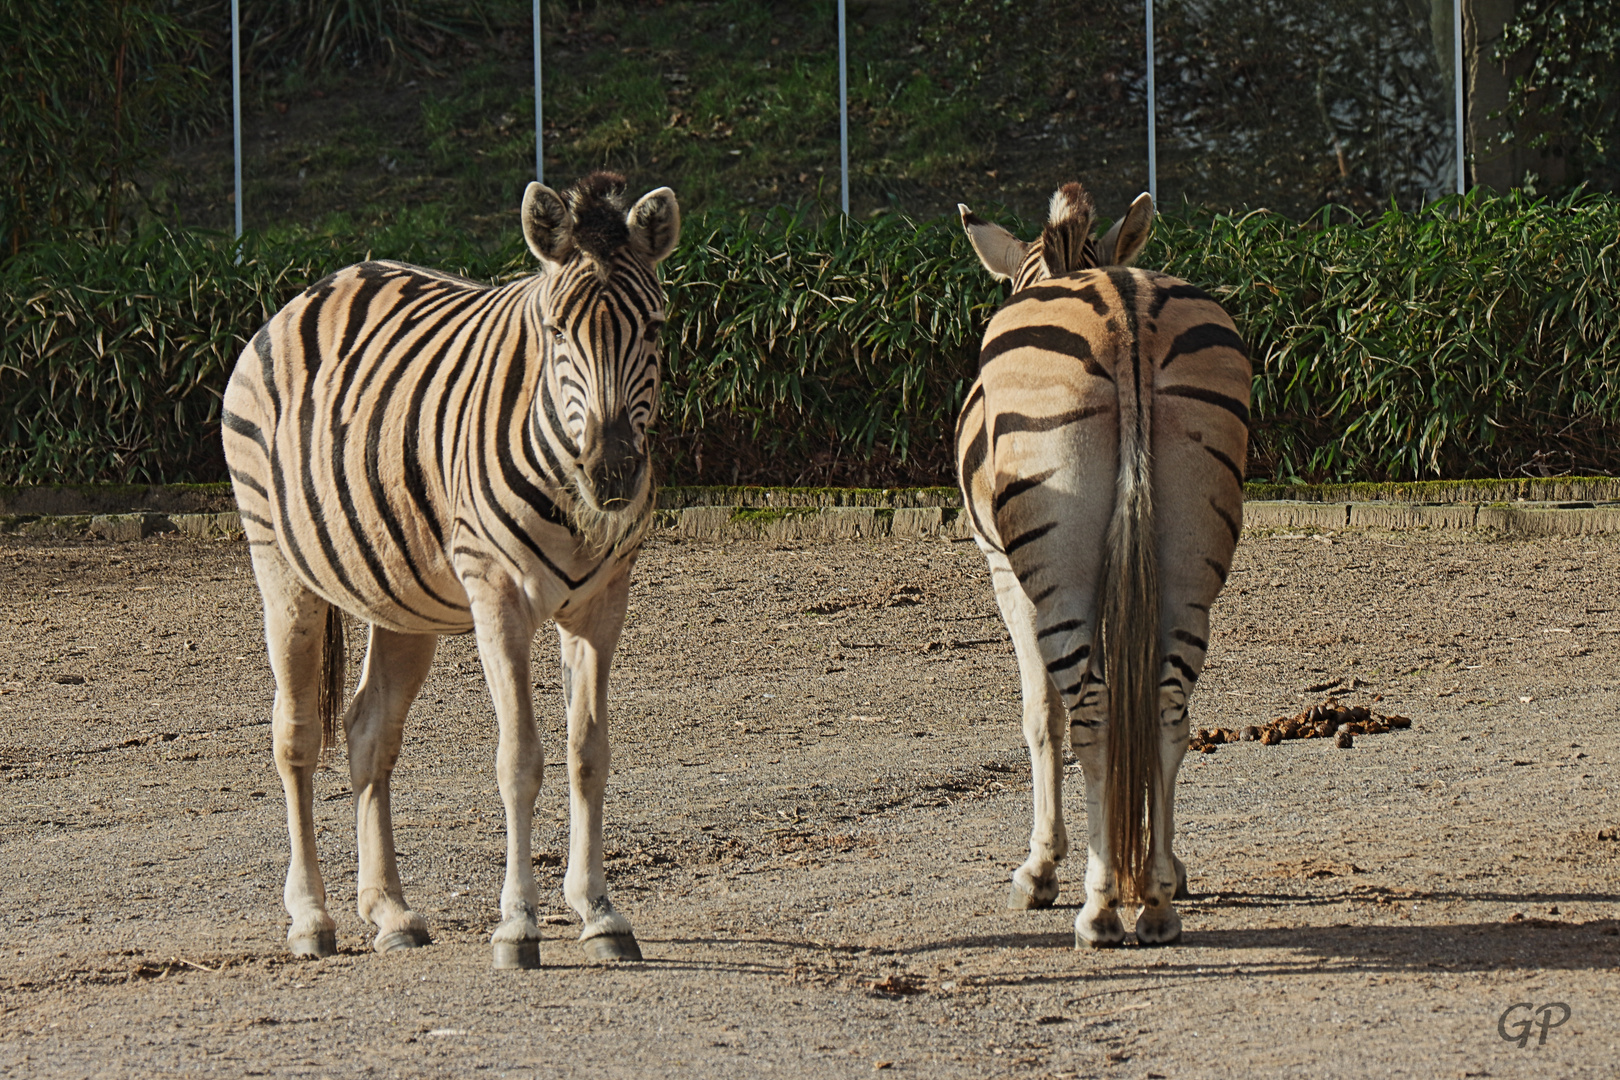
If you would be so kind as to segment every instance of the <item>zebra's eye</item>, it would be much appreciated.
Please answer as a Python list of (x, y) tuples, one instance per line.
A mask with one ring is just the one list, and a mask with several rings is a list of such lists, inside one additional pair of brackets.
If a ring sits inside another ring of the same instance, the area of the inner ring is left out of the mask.
[(566, 346), (566, 337), (563, 331), (559, 329), (553, 329), (553, 340), (555, 345), (560, 348)]

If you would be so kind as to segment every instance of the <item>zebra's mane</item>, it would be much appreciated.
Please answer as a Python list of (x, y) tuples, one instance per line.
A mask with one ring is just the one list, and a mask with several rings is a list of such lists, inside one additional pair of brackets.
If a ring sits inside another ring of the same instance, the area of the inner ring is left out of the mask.
[(622, 175), (606, 171), (595, 171), (580, 179), (561, 194), (573, 220), (572, 237), (579, 249), (597, 263), (604, 264), (629, 242), (629, 231), (626, 221), (627, 209), (627, 181)]

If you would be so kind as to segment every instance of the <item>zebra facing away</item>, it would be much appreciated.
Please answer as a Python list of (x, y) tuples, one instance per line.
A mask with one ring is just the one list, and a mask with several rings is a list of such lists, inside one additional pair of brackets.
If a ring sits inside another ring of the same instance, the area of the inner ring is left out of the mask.
[(1175, 942), (1182, 926), (1171, 900), (1185, 894), (1185, 869), (1172, 853), (1174, 782), (1188, 743), (1187, 701), (1205, 660), (1211, 605), (1224, 583), (1239, 536), (1251, 371), (1245, 349), (1226, 313), (1204, 292), (1176, 278), (1126, 267), (1148, 239), (1153, 211), (1150, 197), (1142, 194), (1100, 243), (1091, 236), (1093, 205), (1078, 183), (1057, 190), (1041, 237), (1028, 245), (960, 206), (964, 229), (985, 267), (1014, 288), (986, 330), (978, 379), (966, 398), (955, 435), (959, 478), (978, 544), (989, 561), (997, 599), (1015, 646), (1021, 676), (1025, 734), (1032, 760), (1034, 818), (1029, 858), (1014, 872), (1009, 907), (1048, 908), (1058, 896), (1057, 864), (1069, 850), (1060, 801), (1065, 719), (1085, 777), (1088, 852), (1084, 904), (1076, 918), (1076, 947), (1117, 945), (1126, 936), (1118, 906), (1132, 897), (1141, 903), (1134, 934), (1143, 945)]
[(629, 206), (623, 177), (596, 172), (560, 193), (531, 182), (522, 203), (522, 230), (543, 271), (497, 288), (394, 262), (370, 262), (350, 267), (306, 289), (253, 337), (234, 370), (224, 398), (224, 448), (265, 609), (266, 641), (277, 687), (273, 711), (274, 758), (286, 793), (291, 854), (284, 895), (294, 955), (329, 956), (337, 946), (318, 862), (312, 813), (313, 773), (331, 741), (343, 691), (342, 610), (370, 623), (370, 643), (354, 699), (343, 716), (357, 821), (359, 915), (377, 928), (377, 952), (426, 944), (428, 928), (403, 898), (392, 837), (389, 780), (400, 750), (405, 714), (425, 680), (440, 634), (474, 633), (499, 725), (497, 773), (507, 821), (506, 873), (493, 945), (496, 968), (538, 965), (537, 888), (531, 865), (532, 814), (542, 775), (542, 752), (531, 707), (529, 663), (532, 637), (544, 620), (555, 620), (560, 640), (567, 727), (571, 836), (564, 895), (585, 923), (580, 942), (593, 959), (640, 959), (634, 932), (606, 895), (602, 846), (603, 792), (609, 769), (606, 681), (624, 619), (632, 565), (653, 509), (646, 429), (656, 407), (665, 301), (655, 268), (679, 242), (679, 208), (673, 191), (660, 187)]

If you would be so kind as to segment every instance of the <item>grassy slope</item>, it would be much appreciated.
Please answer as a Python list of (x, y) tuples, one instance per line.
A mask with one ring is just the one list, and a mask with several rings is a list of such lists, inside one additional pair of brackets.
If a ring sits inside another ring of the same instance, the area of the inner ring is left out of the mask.
[[(924, 218), (951, 211), (959, 200), (1036, 215), (1057, 183), (1080, 175), (1109, 216), (1146, 183), (1143, 107), (1125, 90), (1141, 36), (1131, 11), (1082, 11), (1052, 1), (870, 0), (849, 5), (852, 209), (859, 217), (896, 209)], [(836, 207), (839, 181), (835, 4), (654, 0), (626, 4), (548, 5), (545, 20), (547, 175), (556, 184), (597, 166), (623, 170), (640, 188), (670, 183), (689, 211), (755, 210), (782, 203)], [(442, 76), (356, 72), (310, 79), (297, 75), (260, 81), (245, 102), (246, 220), (250, 228), (322, 223), (340, 231), (375, 229), (405, 215), (419, 228), (464, 231), (489, 240), (513, 226), (515, 206), (533, 170), (533, 98), (527, 3), (496, 3), (493, 36), (453, 46)], [(228, 126), (175, 154), (164, 192), (186, 224), (230, 227), (231, 144)], [(1061, 10), (1064, 33), (1047, 32)]]

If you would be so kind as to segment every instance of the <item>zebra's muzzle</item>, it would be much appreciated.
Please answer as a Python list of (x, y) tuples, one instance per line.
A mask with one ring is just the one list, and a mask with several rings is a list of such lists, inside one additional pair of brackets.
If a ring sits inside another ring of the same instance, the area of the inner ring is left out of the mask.
[(648, 463), (644, 440), (639, 439), (626, 413), (621, 413), (605, 425), (601, 425), (594, 416), (588, 417), (584, 440), (585, 452), (580, 462), (583, 479), (588, 490), (585, 494), (600, 510), (610, 512), (630, 503), (641, 487), (646, 476)]

